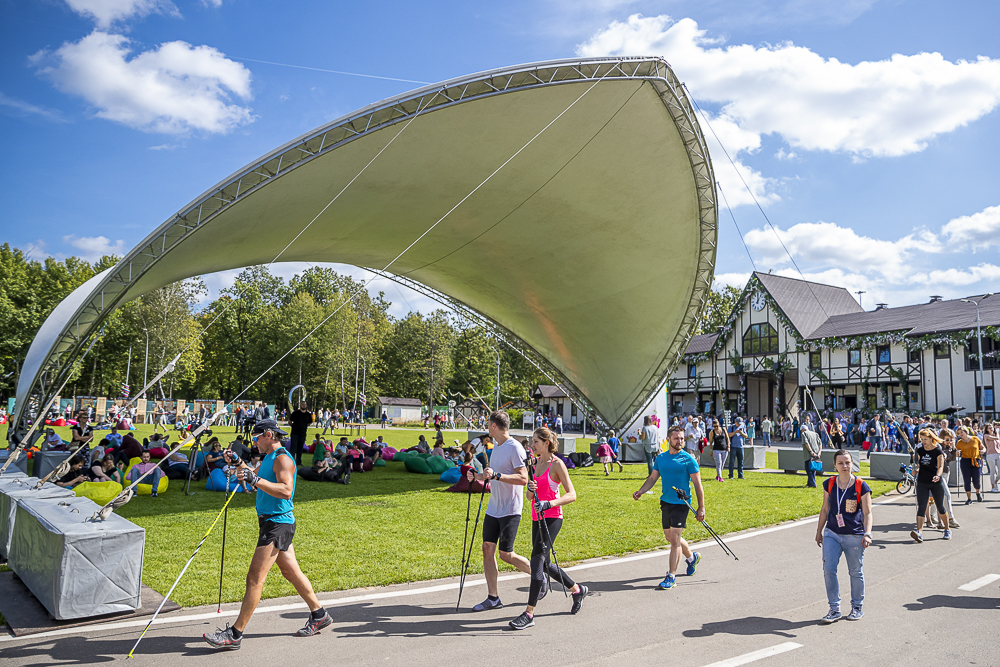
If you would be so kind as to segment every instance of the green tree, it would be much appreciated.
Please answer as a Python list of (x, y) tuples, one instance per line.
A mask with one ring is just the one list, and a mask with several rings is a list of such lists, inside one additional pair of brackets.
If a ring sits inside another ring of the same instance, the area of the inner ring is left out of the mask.
[(697, 334), (712, 334), (726, 323), (741, 294), (741, 289), (728, 285), (724, 285), (717, 289), (715, 283), (709, 292), (698, 323)]

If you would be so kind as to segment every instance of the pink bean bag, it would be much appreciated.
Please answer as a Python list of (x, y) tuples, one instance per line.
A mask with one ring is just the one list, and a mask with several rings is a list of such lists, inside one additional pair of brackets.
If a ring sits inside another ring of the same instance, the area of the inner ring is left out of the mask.
[(163, 447), (154, 447), (149, 450), (151, 458), (156, 458), (161, 459), (165, 458), (169, 454), (169, 450)]
[(387, 461), (393, 460), (394, 455), (398, 453), (398, 450), (390, 446), (382, 446), (382, 458)]

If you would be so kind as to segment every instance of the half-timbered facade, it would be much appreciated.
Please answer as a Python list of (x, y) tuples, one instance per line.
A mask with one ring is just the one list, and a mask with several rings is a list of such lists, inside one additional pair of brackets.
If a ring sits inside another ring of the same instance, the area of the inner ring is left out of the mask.
[[(716, 333), (696, 336), (691, 340), (685, 356), (667, 384), (671, 412), (720, 413), (724, 408), (752, 416), (796, 415), (800, 409), (827, 411), (871, 411), (884, 408), (897, 411), (936, 412), (956, 405), (964, 409), (959, 412), (997, 415), (994, 388), (1000, 366), (1000, 297), (945, 300), (933, 296), (927, 303), (894, 308), (881, 304), (873, 311), (864, 311), (847, 289), (757, 272), (752, 275), (726, 323)], [(980, 301), (980, 331), (983, 341), (983, 373), (980, 379), (975, 301)]]

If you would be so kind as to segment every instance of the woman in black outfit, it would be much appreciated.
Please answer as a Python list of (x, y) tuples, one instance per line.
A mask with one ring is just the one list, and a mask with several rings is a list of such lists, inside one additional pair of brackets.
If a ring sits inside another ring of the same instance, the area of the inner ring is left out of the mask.
[(939, 445), (943, 441), (930, 429), (922, 429), (918, 435), (922, 446), (915, 451), (918, 467), (916, 488), (917, 506), (917, 530), (911, 531), (910, 536), (919, 543), (923, 541), (922, 530), (929, 497), (933, 498), (945, 529), (943, 539), (952, 539), (945, 503), (945, 491), (940, 483), (945, 465), (945, 453)]
[(712, 440), (712, 452), (717, 474), (716, 481), (723, 482), (722, 473), (726, 459), (730, 449), (730, 440), (729, 435), (726, 430), (722, 428), (719, 421), (715, 420), (713, 424), (713, 429), (709, 436)]

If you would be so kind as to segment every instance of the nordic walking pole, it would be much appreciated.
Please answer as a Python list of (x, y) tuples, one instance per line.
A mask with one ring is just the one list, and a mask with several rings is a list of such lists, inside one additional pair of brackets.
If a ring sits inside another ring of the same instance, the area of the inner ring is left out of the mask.
[[(731, 556), (738, 561), (738, 558), (722, 540), (719, 536), (705, 520), (700, 520), (700, 522), (720, 546), (726, 554)], [(693, 506), (689, 503), (689, 496), (683, 491), (676, 487), (672, 487), (677, 494), (678, 498), (682, 500), (695, 514), (697, 518), (697, 512)]]
[[(467, 499), (467, 511), (465, 523), (465, 535), (463, 539), (463, 546), (461, 572), (460, 581), (459, 604), (464, 584), (467, 558), (466, 553), (468, 545), (468, 525), (470, 518), (472, 489), (470, 484), (468, 488)], [(468, 559), (471, 559), (471, 549), (469, 549)], [(456, 608), (456, 612), (460, 609), (457, 603)]]
[[(465, 577), (471, 560), (471, 554), (475, 541), (486, 488), (486, 483), (485, 479), (482, 483), (481, 497), (479, 503), (470, 546), (469, 547), (469, 555), (465, 562), (462, 576), (460, 580), (460, 584), (459, 597), (456, 609), (460, 608), (460, 602), (464, 586)], [(470, 499), (471, 497), (471, 482), (470, 484)]]
[(223, 576), (225, 552), (226, 540), (226, 532), (228, 516), (228, 503), (224, 510), (222, 546), (222, 552), (220, 560), (220, 570), (219, 593), (219, 597), (217, 613), (221, 613), (222, 590), (223, 584)]

